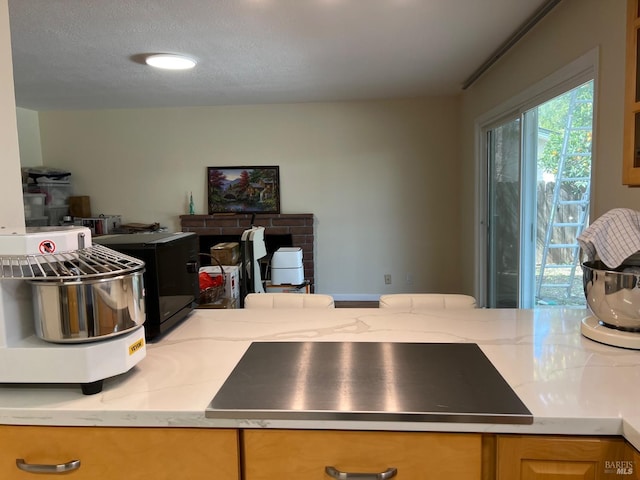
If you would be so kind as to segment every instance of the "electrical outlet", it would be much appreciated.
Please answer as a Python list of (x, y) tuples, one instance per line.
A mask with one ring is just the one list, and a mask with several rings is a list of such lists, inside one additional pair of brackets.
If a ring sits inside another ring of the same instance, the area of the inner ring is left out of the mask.
[(386, 285), (390, 285), (392, 283), (391, 274), (385, 274), (384, 277), (384, 281)]
[(413, 274), (409, 272), (410, 273), (406, 273), (406, 284), (409, 285), (413, 285)]

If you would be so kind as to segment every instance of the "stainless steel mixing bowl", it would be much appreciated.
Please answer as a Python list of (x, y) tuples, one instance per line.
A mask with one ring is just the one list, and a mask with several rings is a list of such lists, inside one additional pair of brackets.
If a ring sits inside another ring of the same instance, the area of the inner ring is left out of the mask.
[(606, 325), (617, 329), (629, 331), (640, 331), (640, 266), (628, 265), (623, 265), (616, 269), (610, 269), (600, 261), (592, 261), (582, 263), (583, 273), (583, 286), (588, 307), (596, 318)]
[(110, 277), (51, 281), (40, 280), (31, 282), (33, 297), (36, 335), (43, 340), (59, 343), (85, 342), (101, 340), (128, 332), (142, 325), (145, 319), (145, 311), (143, 277), (143, 270)]

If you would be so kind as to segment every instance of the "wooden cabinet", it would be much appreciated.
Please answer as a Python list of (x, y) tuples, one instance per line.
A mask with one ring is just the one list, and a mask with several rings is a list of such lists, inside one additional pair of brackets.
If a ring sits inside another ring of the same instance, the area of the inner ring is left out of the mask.
[(634, 459), (625, 440), (617, 437), (585, 437), (500, 435), (497, 439), (496, 454), (497, 480), (577, 480), (588, 479), (592, 480), (609, 479), (638, 479), (637, 473), (632, 463)]
[(623, 159), (623, 184), (634, 186), (640, 186), (640, 63), (639, 59), (640, 49), (640, 0), (627, 0), (627, 15), (626, 68), (625, 103)]
[(16, 465), (16, 459), (21, 459), (30, 464), (60, 464), (79, 459), (81, 467), (63, 475), (70, 479), (112, 480), (116, 479), (139, 480), (215, 479), (236, 480), (240, 479), (239, 468), (238, 435), (236, 430), (218, 430), (187, 428), (136, 428), (0, 426), (0, 479), (7, 480), (50, 478), (56, 475), (39, 475), (20, 470)]
[(482, 434), (459, 434), (404, 432), (319, 431), (265, 430), (246, 430), (242, 432), (244, 449), (244, 480), (303, 479), (332, 479), (325, 472), (326, 467), (333, 467), (340, 472), (361, 473), (380, 473), (392, 468), (398, 469), (394, 480), (422, 480), (431, 479), (480, 480), (482, 473)]
[(231, 480), (304, 479), (331, 480), (325, 468), (334, 467), (336, 478), (346, 478), (337, 472), (374, 474), (396, 469), (395, 480), (451, 479), (456, 480), (569, 480), (640, 479), (640, 453), (620, 437), (601, 437), (475, 434), (457, 433), (251, 429), (239, 431), (232, 429), (74, 427), (0, 426), (0, 480), (16, 480), (53, 477), (22, 471), (15, 465), (18, 458), (30, 464), (53, 465), (80, 459), (80, 468), (63, 474), (70, 479), (189, 480), (218, 479)]
[(627, 443), (627, 451), (625, 457), (625, 462), (631, 460), (633, 463), (630, 465), (626, 463), (621, 466), (626, 469), (627, 474), (630, 466), (633, 470), (633, 475), (629, 474), (626, 478), (636, 479), (640, 479), (640, 471), (637, 470), (640, 469), (640, 452), (634, 448), (634, 447)]

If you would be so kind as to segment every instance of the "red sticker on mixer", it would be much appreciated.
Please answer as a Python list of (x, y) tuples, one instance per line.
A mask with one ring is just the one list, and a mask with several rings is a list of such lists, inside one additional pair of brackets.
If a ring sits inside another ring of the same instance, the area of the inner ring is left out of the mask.
[(56, 248), (56, 246), (54, 242), (50, 240), (43, 240), (39, 245), (39, 250), (41, 254), (51, 254), (55, 252)]

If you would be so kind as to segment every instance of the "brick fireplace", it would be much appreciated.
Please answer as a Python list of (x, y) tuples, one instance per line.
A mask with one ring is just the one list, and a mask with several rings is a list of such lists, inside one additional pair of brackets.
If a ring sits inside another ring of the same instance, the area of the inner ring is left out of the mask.
[[(313, 214), (256, 214), (254, 224), (265, 227), (265, 241), (268, 247), (273, 241), (288, 242), (289, 237), (291, 246), (301, 247), (303, 251), (303, 263), (305, 280), (309, 281), (313, 292), (314, 286), (314, 219)], [(216, 214), (212, 215), (180, 215), (181, 228), (183, 232), (195, 232), (200, 238), (218, 238), (222, 241), (240, 241), (241, 234), (251, 226), (252, 214)]]

